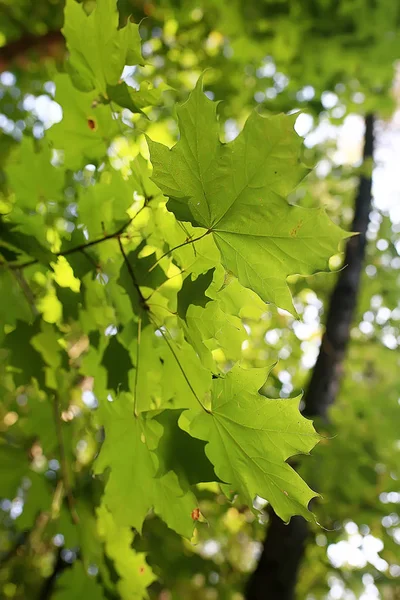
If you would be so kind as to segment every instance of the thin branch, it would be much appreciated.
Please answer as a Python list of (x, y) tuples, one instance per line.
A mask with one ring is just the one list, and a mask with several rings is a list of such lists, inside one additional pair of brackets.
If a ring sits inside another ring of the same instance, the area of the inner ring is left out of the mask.
[(113, 108), (113, 104), (111, 100), (110, 99), (109, 105), (111, 113), (111, 116), (112, 120), (117, 121), (119, 130), (122, 137), (124, 136), (124, 134), (121, 123), (121, 120), (115, 116), (117, 113)]
[[(108, 240), (120, 237), (129, 226), (145, 207), (152, 198), (152, 196), (148, 197), (146, 195), (144, 204), (133, 217), (126, 222), (115, 232), (110, 234), (106, 234), (102, 237), (58, 253), (54, 253), (54, 257), (64, 256), (64, 257), (77, 252), (84, 252), (89, 248)], [(25, 268), (41, 262), (37, 259), (33, 259), (23, 263), (16, 264), (4, 262), (0, 262), (0, 267), (4, 266), (12, 270)], [(90, 260), (89, 256), (86, 257)]]
[[(132, 222), (140, 212), (143, 209), (140, 209), (137, 214), (124, 224), (115, 232), (96, 239), (67, 250), (60, 252), (54, 254), (55, 257), (64, 256), (64, 257), (77, 252), (85, 252), (89, 248), (96, 245), (108, 240), (118, 238), (126, 229)], [(12, 270), (18, 269), (22, 269), (40, 262), (38, 259), (33, 259), (24, 263), (17, 264), (2, 262), (0, 266), (5, 266)]]
[(193, 243), (200, 240), (213, 231), (211, 230), (207, 230), (206, 232), (197, 238), (191, 239), (184, 242), (176, 246), (165, 253), (158, 259), (156, 261), (151, 267), (148, 272), (151, 272), (162, 259), (170, 254), (174, 251), (180, 248), (190, 244), (195, 244)]
[[(190, 234), (188, 230), (184, 224), (183, 222), (179, 221), (178, 220), (178, 224), (188, 238), (190, 238)], [(197, 253), (195, 246), (194, 245), (193, 249), (194, 254), (196, 257)]]
[(101, 243), (110, 239), (118, 238), (126, 229), (131, 223), (135, 217), (133, 217), (119, 228), (117, 231), (111, 234), (105, 235), (101, 238), (96, 239), (81, 245), (56, 254), (56, 256), (67, 256), (78, 251), (84, 251), (93, 246)]
[(99, 268), (99, 264), (86, 252), (86, 249), (81, 249), (81, 251), (80, 251), (96, 270), (100, 269)]
[(157, 307), (162, 309), (169, 313), (169, 314), (173, 316), (177, 316), (179, 314), (175, 311), (176, 312), (172, 311), (168, 308), (167, 307), (160, 304), (154, 303), (148, 304), (150, 311), (152, 306)]
[(34, 294), (20, 269), (13, 269), (12, 272), (19, 285), (20, 286), (25, 297), (32, 311), (33, 316), (35, 317), (39, 314), (36, 305), (36, 299)]
[(72, 488), (69, 473), (68, 462), (66, 456), (62, 430), (62, 425), (60, 417), (60, 406), (58, 394), (55, 394), (54, 398), (53, 407), (56, 432), (59, 450), (61, 472), (66, 496), (72, 520), (75, 524), (79, 523), (79, 518), (75, 508), (75, 499), (72, 492)]
[(149, 301), (154, 294), (155, 293), (159, 291), (162, 287), (168, 283), (174, 278), (181, 275), (186, 272), (186, 269), (182, 269), (177, 273), (168, 278), (164, 281), (158, 286), (154, 289), (146, 299), (147, 303)]
[(136, 278), (131, 265), (129, 262), (123, 247), (122, 242), (119, 235), (117, 238), (120, 250), (126, 264), (130, 277), (135, 288), (138, 294), (140, 301), (140, 303), (145, 310), (149, 308), (137, 282)]

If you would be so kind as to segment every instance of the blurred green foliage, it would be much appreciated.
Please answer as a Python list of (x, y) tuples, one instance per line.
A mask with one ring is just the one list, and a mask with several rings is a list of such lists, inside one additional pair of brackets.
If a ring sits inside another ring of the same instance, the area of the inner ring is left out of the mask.
[[(226, 497), (205, 454), (202, 440), (189, 451), (186, 437), (178, 439), (171, 455), (165, 438), (166, 473), (172, 464), (182, 490), (196, 482), (199, 516), (192, 542), (172, 531), (159, 517), (171, 506), (152, 511), (144, 523), (142, 536), (130, 529), (124, 508), (118, 525), (100, 503), (105, 479), (92, 476), (92, 466), (107, 433), (107, 398), (116, 388), (140, 390), (141, 412), (152, 398), (174, 396), (177, 413), (186, 406), (186, 385), (169, 350), (149, 334), (151, 323), (139, 329), (131, 320), (132, 311), (142, 300), (120, 268), (123, 263), (115, 238), (68, 255), (69, 250), (112, 234), (134, 217), (135, 227), (127, 230), (137, 264), (186, 241), (195, 231), (188, 223), (183, 230), (166, 210), (158, 190), (149, 177), (147, 148), (142, 133), (169, 147), (178, 139), (175, 104), (185, 99), (204, 69), (206, 94), (218, 101), (222, 140), (233, 140), (254, 106), (263, 116), (300, 109), (308, 116), (303, 161), (316, 167), (289, 197), (290, 202), (307, 209), (323, 206), (334, 222), (348, 231), (360, 167), (359, 156), (341, 157), (337, 132), (350, 115), (374, 111), (386, 119), (394, 109), (394, 61), (399, 58), (400, 5), (392, 0), (246, 1), (119, 1), (119, 24), (138, 23), (145, 65), (126, 70), (123, 82), (105, 79), (105, 84), (87, 94), (75, 89), (69, 78), (62, 35), (63, 2), (0, 1), (0, 81), (1, 231), (0, 250), (3, 263), (38, 262), (22, 271), (1, 268), (0, 433), (1, 496), (0, 557), (0, 595), (5, 598), (140, 598), (147, 585), (151, 599), (240, 599), (249, 572), (254, 568), (268, 517), (245, 506), (242, 496)], [(399, 596), (399, 392), (399, 216), (394, 203), (382, 204), (378, 163), (367, 261), (340, 394), (328, 428), (316, 425), (324, 440), (300, 463), (300, 475), (322, 498), (314, 506), (317, 520), (298, 582), (298, 599), (380, 597), (393, 600)], [(288, 398), (300, 393), (306, 385), (318, 351), (327, 303), (336, 277), (331, 273), (288, 279), (300, 320), (262, 300), (217, 266), (212, 285), (188, 292), (202, 299), (188, 306), (184, 297), (185, 338), (191, 340), (206, 369), (220, 373), (241, 357), (243, 366), (259, 368), (274, 364), (262, 393), (271, 398)], [(207, 236), (196, 245), (184, 245), (163, 261), (146, 284), (157, 323), (176, 318), (168, 313), (182, 283), (181, 271), (190, 270), (194, 278), (214, 268), (218, 255)], [(188, 343), (180, 339), (186, 370), (202, 380)], [(167, 426), (177, 435), (188, 435), (177, 427), (178, 413)], [(378, 147), (384, 145), (385, 120), (378, 132)], [(94, 0), (82, 3), (88, 15), (95, 9)], [(49, 389), (58, 391), (56, 406), (49, 402)], [(142, 239), (147, 239), (145, 253), (136, 252)], [(136, 379), (139, 362), (149, 367)], [(331, 261), (333, 270), (340, 265), (340, 254)], [(118, 429), (113, 450), (118, 460)], [(153, 429), (162, 430), (162, 414)], [(130, 342), (140, 333), (140, 346)]]

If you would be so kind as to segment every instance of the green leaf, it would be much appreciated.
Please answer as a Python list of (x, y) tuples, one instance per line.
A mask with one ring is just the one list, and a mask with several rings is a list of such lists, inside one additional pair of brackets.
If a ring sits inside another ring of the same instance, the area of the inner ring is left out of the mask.
[(180, 484), (184, 489), (197, 483), (217, 481), (213, 466), (205, 454), (205, 443), (190, 436), (178, 426), (178, 421), (183, 410), (164, 410), (155, 418), (163, 427), (164, 431), (157, 448), (157, 454), (160, 460), (160, 468), (159, 475), (173, 470), (178, 476)]
[(127, 394), (122, 394), (113, 402), (106, 403), (102, 410), (106, 438), (95, 466), (96, 473), (100, 473), (109, 467), (111, 470), (105, 489), (104, 502), (118, 525), (135, 527), (140, 533), (145, 518), (151, 507), (166, 522), (168, 526), (189, 539), (193, 531), (192, 511), (198, 504), (192, 492), (182, 490), (176, 474), (171, 471), (157, 479), (158, 463), (155, 451), (163, 430), (162, 426), (147, 414), (143, 413), (136, 417), (131, 399)]
[(294, 514), (300, 514), (310, 521), (312, 515), (307, 508), (311, 499), (316, 495), (286, 461), (292, 456), (302, 453), (309, 453), (320, 438), (313, 428), (312, 422), (302, 417), (298, 409), (300, 397), (281, 400), (272, 400), (260, 395), (258, 391), (264, 383), (267, 375), (267, 369), (255, 369), (245, 370), (236, 365), (225, 377), (214, 380), (214, 385), (210, 413), (188, 411), (181, 416), (180, 425), (192, 435), (207, 442), (206, 454), (214, 465), (217, 476), (238, 491), (250, 506), (257, 495), (269, 501), (277, 515), (287, 522)]
[(129, 372), (133, 367), (129, 354), (123, 345), (119, 341), (116, 335), (112, 335), (103, 356), (102, 363), (103, 367), (107, 370), (107, 388), (117, 391), (129, 391)]
[(159, 104), (162, 94), (166, 87), (153, 88), (148, 82), (144, 81), (140, 86), (139, 89), (135, 89), (129, 86), (124, 82), (118, 83), (116, 86), (107, 86), (107, 95), (110, 101), (117, 103), (121, 107), (129, 109), (132, 113), (141, 112), (143, 108)]
[(194, 305), (204, 307), (211, 299), (206, 296), (205, 293), (212, 281), (214, 272), (215, 269), (211, 269), (207, 273), (199, 275), (194, 281), (189, 275), (184, 281), (182, 287), (178, 295), (177, 311), (179, 316), (185, 320), (187, 311), (190, 305)]
[(199, 403), (204, 404), (209, 395), (212, 379), (212, 375), (210, 371), (204, 367), (197, 354), (193, 346), (189, 344), (184, 340), (178, 342), (174, 340), (168, 335), (165, 335), (165, 342), (162, 353), (164, 372), (169, 375), (162, 380), (164, 398), (172, 398), (172, 404), (173, 408), (189, 408), (198, 406)]
[(40, 326), (41, 331), (31, 339), (31, 344), (35, 350), (37, 350), (43, 358), (46, 365), (44, 368), (46, 386), (54, 390), (58, 388), (57, 374), (63, 366), (67, 370), (69, 366), (68, 361), (68, 357), (59, 343), (59, 334), (53, 325), (41, 321)]
[(199, 342), (210, 350), (221, 348), (227, 360), (239, 360), (241, 356), (242, 345), (247, 337), (242, 321), (238, 318), (223, 311), (219, 302), (211, 302), (203, 309), (196, 306), (191, 306), (188, 311), (186, 318), (188, 329), (190, 339), (195, 346), (201, 357), (202, 353)]
[(0, 498), (7, 498), (12, 499), (16, 494), (18, 487), (21, 483), (22, 479), (27, 473), (29, 467), (28, 458), (26, 452), (21, 448), (16, 447), (9, 444), (0, 443), (0, 467), (2, 475), (0, 481)]
[(30, 484), (29, 488), (26, 493), (26, 497), (24, 503), (24, 508), (22, 513), (15, 521), (16, 526), (20, 531), (24, 530), (28, 530), (32, 528), (40, 512), (50, 511), (52, 502), (53, 491), (48, 481), (43, 474), (35, 473), (34, 471), (30, 471), (24, 475), (29, 478)]
[(56, 149), (63, 151), (65, 168), (76, 170), (82, 167), (85, 162), (98, 161), (103, 159), (113, 138), (120, 133), (117, 121), (112, 118), (110, 107), (99, 104), (95, 93), (81, 93), (74, 88), (67, 74), (59, 74), (54, 79), (56, 86), (56, 100), (63, 107), (63, 118), (61, 122), (52, 126), (47, 134)]
[(220, 144), (215, 104), (206, 98), (202, 91), (202, 77), (189, 98), (178, 110), (180, 140), (171, 150), (159, 143), (148, 140), (154, 170), (153, 177), (155, 182), (170, 199), (168, 205), (178, 219), (188, 221), (212, 234), (221, 254), (222, 261), (226, 269), (234, 273), (242, 284), (258, 293), (262, 299), (294, 313), (292, 301), (286, 278), (291, 274), (308, 275), (321, 270), (329, 270), (328, 259), (337, 251), (338, 243), (349, 235), (331, 222), (322, 209), (308, 209), (289, 205), (285, 199), (307, 172), (299, 160), (301, 140), (293, 130), (294, 116), (279, 115), (264, 117), (255, 112), (250, 115), (241, 134), (230, 144)]
[(33, 319), (33, 314), (32, 309), (27, 300), (24, 294), (21, 294), (21, 289), (18, 280), (18, 275), (9, 270), (2, 269), (0, 272), (0, 289), (7, 289), (7, 295), (8, 299), (7, 303), (0, 303), (0, 323), (4, 324), (7, 323), (12, 326), (16, 325), (17, 320), (30, 321)]
[(41, 355), (32, 345), (32, 340), (40, 331), (40, 321), (37, 320), (32, 326), (22, 321), (18, 321), (14, 330), (7, 335), (4, 342), (4, 347), (10, 352), (9, 363), (13, 369), (15, 385), (21, 385), (30, 383), (32, 379), (36, 379), (41, 388), (45, 388), (45, 371), (44, 373), (45, 364)]
[(56, 588), (54, 594), (54, 600), (70, 600), (73, 598), (86, 598), (92, 600), (105, 600), (102, 588), (98, 583), (95, 578), (87, 573), (81, 561), (77, 560), (71, 569), (65, 570), (57, 580)]
[(155, 265), (156, 258), (154, 253), (144, 256), (140, 256), (147, 242), (142, 241), (139, 246), (128, 254), (121, 267), (118, 283), (125, 291), (128, 295), (130, 299), (133, 311), (137, 315), (141, 313), (143, 308), (143, 303), (139, 293), (139, 287), (146, 287), (155, 289), (162, 285), (167, 279), (163, 270), (159, 265)]
[(32, 440), (36, 439), (40, 440), (40, 444), (43, 450), (47, 454), (52, 454), (57, 447), (58, 443), (55, 426), (54, 408), (52, 403), (52, 399), (46, 397), (45, 399), (40, 398), (38, 394), (32, 393), (29, 397), (27, 404), (29, 411), (28, 416), (21, 418), (21, 427), (24, 435)]
[[(156, 261), (156, 257), (153, 253), (145, 255), (142, 254), (147, 242), (143, 241), (132, 251), (127, 255), (128, 261), (131, 266), (137, 280), (141, 286), (147, 287), (155, 289), (163, 284), (167, 279), (167, 278), (163, 270), (159, 265), (155, 265)], [(127, 282), (128, 276), (128, 270), (125, 262), (121, 269), (121, 278), (119, 282), (121, 284), (123, 280)]]
[(55, 256), (45, 244), (44, 235), (44, 231), (42, 227), (42, 218), (38, 215), (28, 215), (15, 210), (12, 214), (13, 222), (6, 222), (0, 219), (0, 234), (2, 241), (7, 243), (22, 252), (44, 264), (49, 264), (51, 260), (55, 260)]
[(78, 4), (75, 0), (67, 0), (65, 8), (65, 22), (62, 31), (66, 39), (69, 54), (68, 67), (74, 85), (79, 89), (86, 92), (97, 89), (106, 96), (107, 85), (117, 85), (125, 65), (136, 65), (142, 62), (140, 37), (138, 25), (129, 21), (125, 27), (118, 29), (119, 18), (116, 0), (98, 0), (92, 12), (87, 15), (82, 4)]
[(98, 528), (100, 535), (104, 540), (107, 555), (114, 561), (115, 568), (120, 578), (117, 585), (121, 600), (138, 600), (148, 597), (146, 589), (156, 578), (146, 561), (146, 555), (141, 552), (137, 552), (132, 549), (133, 534), (131, 528), (117, 525), (112, 516), (103, 505), (97, 509), (98, 521)]
[(64, 171), (51, 165), (51, 153), (49, 148), (45, 145), (39, 146), (37, 142), (25, 137), (12, 156), (6, 170), (8, 182), (15, 196), (16, 201), (19, 208), (35, 210), (39, 203), (54, 202), (61, 200), (62, 196), (64, 180)]
[(96, 184), (81, 190), (79, 196), (78, 203), (78, 211), (79, 221), (84, 224), (89, 235), (89, 240), (99, 238), (103, 235), (112, 234), (129, 222), (129, 218), (127, 211), (132, 205), (134, 201), (133, 195), (132, 182), (123, 178), (120, 172), (116, 171), (104, 171), (101, 175), (100, 179)]
[(160, 358), (159, 340), (156, 336), (152, 325), (148, 325), (140, 328), (140, 343), (138, 343), (138, 323), (133, 320), (127, 324), (119, 335), (120, 340), (129, 351), (135, 366), (135, 381), (134, 385), (136, 398), (136, 406), (138, 413), (157, 408), (158, 404), (157, 400), (160, 398), (160, 381), (162, 377), (162, 365)]

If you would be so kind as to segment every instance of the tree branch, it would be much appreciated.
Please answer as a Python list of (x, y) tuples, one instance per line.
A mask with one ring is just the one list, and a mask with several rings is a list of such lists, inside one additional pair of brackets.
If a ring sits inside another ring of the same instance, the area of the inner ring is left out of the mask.
[[(364, 176), (360, 178), (358, 193), (356, 199), (352, 230), (360, 234), (349, 239), (347, 243), (344, 263), (346, 267), (340, 273), (329, 304), (325, 332), (323, 336), (320, 350), (304, 399), (305, 406), (303, 414), (309, 417), (318, 417), (327, 422), (328, 412), (338, 393), (346, 350), (350, 336), (350, 330), (357, 301), (367, 241), (366, 237), (371, 207), (371, 179)], [(367, 115), (366, 120), (364, 151), (364, 162), (373, 157), (373, 127), (374, 119), (372, 115)]]
[(139, 297), (142, 308), (146, 310), (149, 310), (146, 300), (143, 295), (141, 291), (132, 268), (132, 266), (129, 262), (122, 244), (121, 239), (118, 235), (117, 238), (121, 253), (123, 257), (128, 270), (129, 275)]
[(12, 271), (14, 276), (18, 283), (32, 311), (33, 316), (35, 317), (39, 314), (36, 306), (36, 300), (35, 295), (31, 289), (22, 272), (18, 269), (13, 269)]
[[(352, 230), (360, 233), (347, 241), (345, 260), (346, 268), (340, 272), (329, 305), (325, 332), (322, 339), (319, 355), (311, 376), (304, 398), (305, 406), (303, 414), (308, 417), (318, 417), (324, 421), (328, 422), (328, 412), (338, 393), (342, 374), (345, 355), (350, 336), (350, 330), (357, 301), (366, 247), (366, 237), (371, 207), (371, 177), (361, 176), (356, 200)], [(269, 525), (260, 559), (256, 569), (249, 581), (246, 592), (246, 600), (294, 600), (297, 575), (305, 551), (307, 540), (310, 534), (308, 523), (301, 517), (294, 517), (286, 526), (271, 509)], [(368, 115), (365, 121), (364, 161), (373, 157), (374, 141), (373, 135), (374, 121), (373, 115)]]
[[(126, 229), (137, 215), (128, 221), (115, 232), (96, 239), (81, 245), (54, 254), (55, 257), (63, 256), (65, 257), (71, 254), (78, 252), (85, 252), (89, 248), (96, 245), (108, 240), (118, 238)], [(8, 263), (6, 262), (0, 263), (0, 266), (5, 266), (12, 270), (16, 270), (23, 269), (27, 267), (31, 266), (40, 262), (38, 259), (33, 259), (23, 263)]]

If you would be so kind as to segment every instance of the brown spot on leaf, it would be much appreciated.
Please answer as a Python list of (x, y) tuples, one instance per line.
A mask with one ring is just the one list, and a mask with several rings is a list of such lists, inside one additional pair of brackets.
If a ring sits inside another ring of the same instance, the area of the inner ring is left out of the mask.
[(303, 220), (300, 220), (298, 224), (290, 231), (290, 236), (292, 237), (296, 237), (299, 231), (303, 224)]
[(94, 130), (98, 127), (97, 126), (95, 120), (89, 117), (87, 121), (89, 129)]
[(196, 508), (192, 510), (191, 516), (194, 521), (195, 521), (199, 520), (200, 516), (200, 512), (199, 508)]

